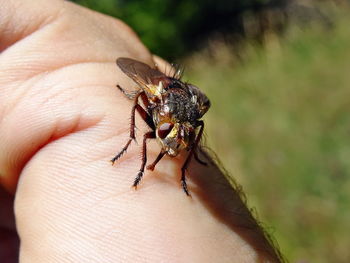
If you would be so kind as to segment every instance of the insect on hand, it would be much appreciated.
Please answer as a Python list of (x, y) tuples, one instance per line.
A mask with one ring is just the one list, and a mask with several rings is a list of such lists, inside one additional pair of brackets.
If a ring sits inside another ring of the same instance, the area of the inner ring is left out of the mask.
[[(135, 112), (137, 111), (141, 117), (148, 125), (152, 130), (145, 133), (143, 137), (142, 152), (142, 164), (133, 184), (136, 189), (144, 173), (147, 160), (147, 145), (146, 143), (148, 139), (155, 139), (161, 144), (161, 151), (153, 163), (147, 166), (148, 169), (153, 171), (155, 167), (165, 154), (174, 157), (178, 155), (181, 150), (188, 150), (188, 155), (181, 169), (181, 184), (185, 193), (189, 196), (189, 193), (186, 182), (185, 172), (193, 155), (199, 163), (206, 164), (198, 158), (196, 151), (203, 133), (204, 123), (200, 118), (206, 113), (210, 106), (210, 102), (206, 95), (196, 87), (190, 84), (182, 82), (180, 79), (181, 72), (177, 71), (173, 76), (168, 76), (158, 70), (138, 61), (128, 58), (118, 58), (116, 62), (120, 69), (140, 87), (137, 91), (129, 92), (117, 85), (120, 91), (128, 98), (133, 100), (134, 104), (131, 111), (131, 119), (129, 140), (117, 155), (111, 160), (112, 164), (122, 156), (135, 138)], [(143, 104), (143, 108), (140, 104), (140, 98)]]

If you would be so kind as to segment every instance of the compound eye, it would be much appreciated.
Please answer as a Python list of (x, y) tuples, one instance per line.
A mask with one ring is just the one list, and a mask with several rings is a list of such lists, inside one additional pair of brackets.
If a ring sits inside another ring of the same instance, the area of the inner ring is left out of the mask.
[(174, 124), (170, 123), (164, 123), (160, 125), (158, 129), (158, 136), (162, 139), (166, 138), (167, 136), (171, 131), (174, 126)]

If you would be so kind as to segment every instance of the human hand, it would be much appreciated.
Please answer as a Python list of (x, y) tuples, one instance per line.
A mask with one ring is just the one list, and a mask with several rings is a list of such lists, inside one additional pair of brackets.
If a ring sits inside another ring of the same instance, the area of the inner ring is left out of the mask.
[[(15, 231), (21, 239), (20, 262), (249, 262), (256, 262), (262, 259), (277, 261), (275, 253), (238, 194), (229, 184), (215, 164), (205, 167), (193, 162), (190, 168), (188, 180), (192, 198), (188, 198), (182, 191), (179, 179), (183, 156), (173, 159), (166, 157), (159, 163), (154, 172), (147, 172), (137, 192), (130, 187), (140, 165), (140, 145), (134, 144), (126, 154), (112, 166), (109, 162), (128, 138), (131, 103), (114, 87), (117, 83), (130, 90), (135, 85), (114, 65), (117, 57), (129, 57), (152, 65), (156, 61), (160, 68), (164, 68), (165, 62), (154, 58), (130, 29), (120, 21), (64, 1), (54, 0), (37, 0), (34, 6), (32, 1), (0, 0), (0, 51), (0, 176), (2, 185), (15, 194), (15, 218), (11, 212), (13, 196), (0, 192), (0, 233), (8, 233), (1, 236), (0, 243), (11, 239), (10, 247), (16, 249)], [(153, 160), (159, 152), (159, 147), (151, 142), (148, 149), (149, 160)], [(3, 247), (0, 256), (9, 262), (16, 262), (15, 256)], [(147, 127), (142, 121), (138, 120), (138, 142)]]

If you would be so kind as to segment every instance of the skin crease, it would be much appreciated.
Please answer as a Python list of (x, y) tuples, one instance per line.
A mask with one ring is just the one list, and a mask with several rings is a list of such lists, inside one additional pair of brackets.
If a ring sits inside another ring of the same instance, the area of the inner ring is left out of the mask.
[[(115, 87), (117, 83), (129, 90), (136, 85), (116, 67), (115, 60), (119, 57), (129, 57), (153, 65), (155, 61), (160, 69), (166, 68), (166, 62), (150, 54), (131, 29), (120, 21), (64, 1), (52, 0), (37, 0), (34, 6), (31, 0), (0, 0), (0, 181), (4, 189), (0, 189), (0, 262), (17, 262), (16, 253), (18, 246), (17, 233), (21, 240), (19, 257), (21, 262), (266, 262), (278, 262), (277, 255), (244, 205), (217, 169), (191, 164), (195, 172), (187, 179), (192, 198), (186, 196), (180, 187), (180, 169), (185, 156), (174, 158), (166, 157), (159, 163), (154, 172), (146, 172), (137, 192), (130, 187), (141, 163), (140, 158), (142, 135), (149, 128), (137, 117), (137, 140), (123, 157), (112, 167), (109, 161), (120, 149), (128, 139), (131, 104)], [(148, 160), (152, 163), (161, 148), (154, 142), (149, 142), (148, 147)]]

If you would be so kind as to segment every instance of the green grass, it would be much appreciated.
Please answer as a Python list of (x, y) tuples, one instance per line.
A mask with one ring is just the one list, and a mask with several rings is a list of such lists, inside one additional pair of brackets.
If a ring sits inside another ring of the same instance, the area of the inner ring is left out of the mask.
[(279, 39), (272, 34), (266, 38), (265, 48), (260, 48), (248, 42), (240, 51), (240, 59), (232, 53), (232, 48), (217, 42), (212, 45), (212, 52), (203, 51), (187, 59), (187, 78), (204, 90), (212, 100), (212, 107), (206, 117), (208, 143), (217, 153), (230, 173), (243, 187), (247, 195), (250, 206), (255, 207), (268, 230), (277, 240), (283, 254), (292, 262), (350, 262), (350, 91), (350, 14), (337, 18), (333, 29), (323, 30), (316, 26), (305, 30), (294, 27), (283, 39)]

